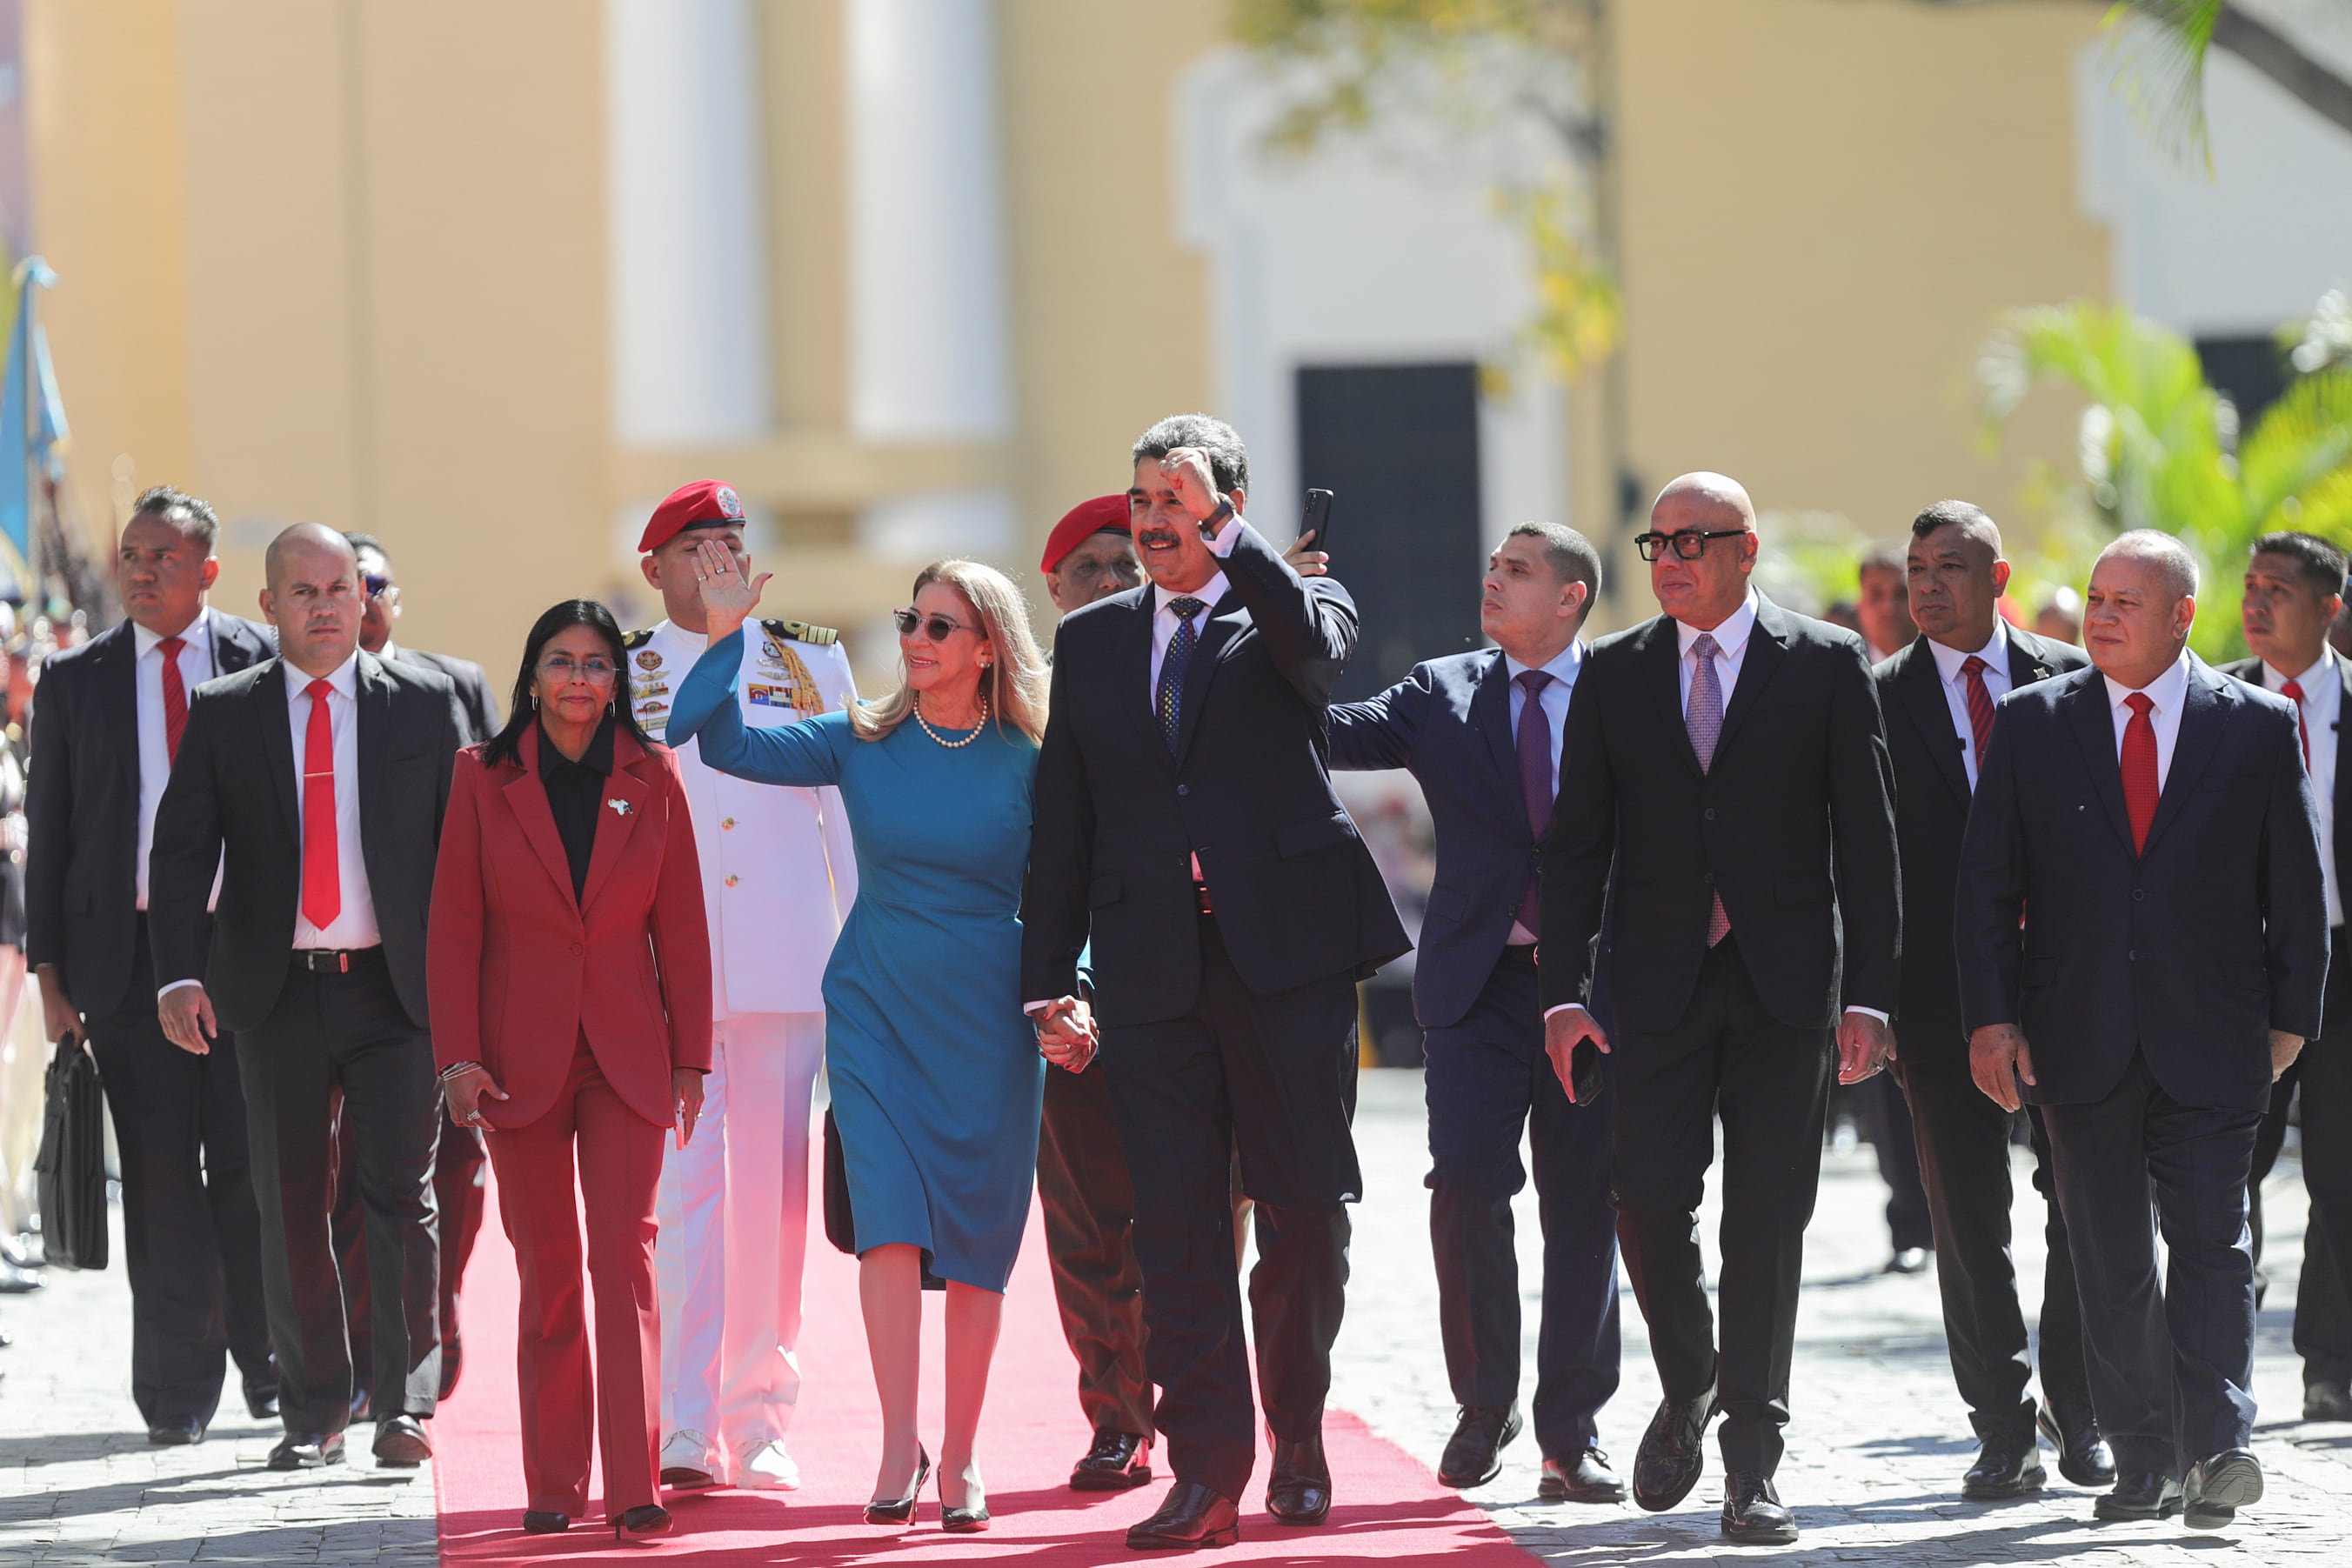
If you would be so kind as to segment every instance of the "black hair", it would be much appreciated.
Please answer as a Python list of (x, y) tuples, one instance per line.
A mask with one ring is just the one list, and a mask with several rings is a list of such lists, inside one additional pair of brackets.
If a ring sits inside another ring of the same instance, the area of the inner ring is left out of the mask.
[(533, 691), (537, 666), (546, 643), (568, 628), (585, 625), (601, 634), (616, 669), (613, 717), (617, 728), (650, 749), (652, 743), (636, 722), (628, 696), (627, 655), (625, 636), (609, 609), (594, 600), (575, 599), (560, 601), (542, 613), (530, 628), (509, 704), (509, 716), (504, 727), (483, 747), (482, 758), (485, 764), (520, 763), (520, 738), (539, 719)]
[(2273, 553), (2294, 560), (2298, 576), (2322, 599), (2345, 592), (2347, 557), (2340, 548), (2314, 535), (2299, 531), (2278, 531), (2262, 535), (2254, 541), (2249, 557)]
[(1598, 551), (1586, 536), (1572, 528), (1544, 521), (1527, 521), (1514, 526), (1505, 538), (1531, 537), (1543, 544), (1547, 563), (1560, 583), (1582, 582), (1588, 589), (1587, 613), (1601, 590), (1603, 570)]
[(1910, 530), (1914, 538), (1925, 538), (1943, 527), (1953, 525), (1979, 526), (1998, 530), (1992, 519), (1979, 507), (1964, 500), (1946, 499), (1933, 504), (1918, 513), (1912, 522)]
[(173, 523), (173, 513), (184, 513), (187, 521), (174, 524), (184, 534), (201, 542), (208, 558), (215, 551), (219, 526), (216, 514), (206, 502), (167, 485), (152, 486), (140, 494), (133, 503), (131, 517), (151, 516)]
[(1163, 458), (1179, 446), (1199, 449), (1208, 460), (1214, 486), (1220, 493), (1248, 489), (1248, 470), (1245, 448), (1236, 431), (1225, 422), (1202, 413), (1185, 413), (1161, 419), (1143, 433), (1131, 449), (1130, 463), (1147, 457)]
[(363, 531), (346, 531), (343, 536), (355, 553), (365, 550), (373, 550), (389, 566), (391, 562), (391, 558), (379, 538), (371, 533)]

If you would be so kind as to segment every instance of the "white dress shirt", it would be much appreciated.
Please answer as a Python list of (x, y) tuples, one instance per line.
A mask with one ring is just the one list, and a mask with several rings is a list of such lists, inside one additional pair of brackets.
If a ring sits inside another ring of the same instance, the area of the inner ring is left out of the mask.
[[(314, 926), (300, 909), (299, 873), (293, 948), (360, 949), (382, 944), (364, 862), (359, 790), (356, 651), (326, 678), (332, 688), (327, 699), (332, 743), (340, 908), (326, 927)], [(303, 772), (312, 701), (307, 690), (312, 679), (289, 662), (282, 664), (288, 695), (298, 821), (298, 840), (306, 806)]]
[(2001, 618), (1995, 616), (1993, 634), (1985, 646), (1971, 654), (1930, 640), (1929, 644), (1958, 741), (1964, 769), (1971, 794), (1978, 784), (1978, 771), (1973, 727), (1967, 702), (1967, 682), (1963, 667), (1969, 657), (1980, 658), (1986, 666), (1979, 675), (1994, 706), (2011, 689), (2009, 669), (2009, 643)]
[[(1580, 673), (1584, 651), (1580, 642), (1571, 642), (1569, 647), (1540, 668), (1554, 678), (1543, 689), (1539, 701), (1549, 727), (1551, 748), (1551, 790), (1555, 801), (1559, 789), (1565, 718), (1575, 682)], [(1507, 680), (1509, 726), (1515, 741), (1527, 702), (1526, 691), (1518, 683), (1518, 676), (1532, 668), (1506, 654), (1504, 665)], [(1538, 939), (1515, 918), (1506, 942), (1512, 946), (1527, 946)]]
[[(163, 637), (134, 622), (134, 683), (140, 779), (136, 871), (136, 908), (145, 911), (149, 897), (149, 861), (152, 847), (154, 820), (168, 779), (171, 763), (164, 711), (163, 677), (164, 654), (159, 649)], [(215, 674), (210, 612), (207, 609), (178, 634), (184, 643), (177, 657), (184, 694), (192, 699), (195, 687)], [(211, 899), (216, 904), (219, 887), (217, 872)]]
[[(1717, 646), (1715, 660), (1724, 706), (1727, 712), (1744, 659), (1745, 650), (1755, 624), (1759, 598), (1752, 587), (1739, 608), (1710, 632)], [(1686, 714), (1697, 662), (1692, 649), (1702, 630), (1677, 622), (1679, 687), (1683, 711)]]
[[(1198, 599), (1205, 608), (1192, 619), (1195, 640), (1204, 632), (1207, 621), (1230, 587), (1224, 574), (1219, 570), (1204, 586), (1186, 593), (1178, 593), (1155, 584), (1153, 591), (1155, 612), (1152, 623), (1152, 648), (1147, 699), (1156, 715), (1160, 677), (1167, 649), (1181, 623), (1180, 617), (1168, 606), (1178, 598)], [(1239, 514), (1234, 515), (1206, 543), (1212, 554), (1221, 559), (1229, 557), (1238, 537)]]
[[(2172, 665), (2142, 690), (2153, 704), (2149, 717), (2155, 738), (2158, 790), (2160, 796), (2177, 745), (2189, 677), (2188, 655), (2185, 651)], [(2110, 677), (2103, 677), (2110, 700), (2119, 764), (2126, 727), (2134, 715), (2126, 700), (2136, 693)]]
[(2290, 678), (2297, 682), (2302, 691), (2302, 720), (2308, 741), (2308, 771), (2319, 818), (2321, 861), (2328, 920), (2332, 928), (2346, 923), (2341, 894), (2337, 883), (2333, 838), (2333, 816), (2337, 744), (2336, 727), (2342, 716), (2342, 684), (2331, 656), (2324, 650), (2318, 664), (2294, 676), (2281, 673), (2265, 662), (2262, 669), (2263, 685), (2277, 694)]

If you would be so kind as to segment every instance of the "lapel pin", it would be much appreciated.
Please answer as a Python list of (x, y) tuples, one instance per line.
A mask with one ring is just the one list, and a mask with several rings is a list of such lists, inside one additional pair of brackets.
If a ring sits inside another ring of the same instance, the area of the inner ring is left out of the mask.
[(625, 817), (633, 811), (633, 805), (625, 799), (613, 798), (606, 800), (605, 805), (618, 816)]

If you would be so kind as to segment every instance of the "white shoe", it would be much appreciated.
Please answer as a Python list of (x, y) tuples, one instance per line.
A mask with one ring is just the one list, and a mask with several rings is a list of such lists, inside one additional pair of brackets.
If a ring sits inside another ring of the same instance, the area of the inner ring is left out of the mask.
[(781, 1439), (768, 1439), (740, 1453), (737, 1471), (740, 1486), (747, 1489), (794, 1490), (801, 1486), (801, 1470)]
[(683, 1428), (668, 1437), (660, 1449), (658, 1460), (659, 1479), (663, 1485), (680, 1490), (702, 1490), (722, 1485), (725, 1479), (721, 1461), (716, 1448), (699, 1432)]

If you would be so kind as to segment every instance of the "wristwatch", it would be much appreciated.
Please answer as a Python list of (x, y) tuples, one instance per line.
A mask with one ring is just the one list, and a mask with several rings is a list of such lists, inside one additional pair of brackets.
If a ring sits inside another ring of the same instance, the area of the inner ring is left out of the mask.
[(1199, 526), (1204, 538), (1213, 538), (1237, 513), (1230, 496), (1219, 492), (1217, 498), (1217, 505), (1208, 516), (1199, 520)]

